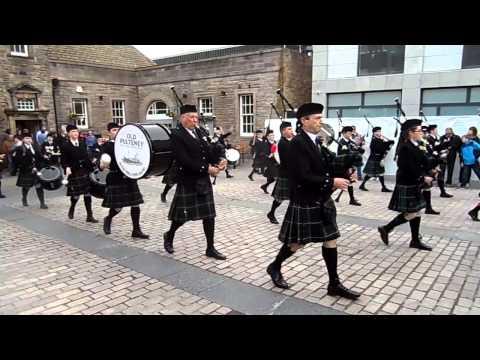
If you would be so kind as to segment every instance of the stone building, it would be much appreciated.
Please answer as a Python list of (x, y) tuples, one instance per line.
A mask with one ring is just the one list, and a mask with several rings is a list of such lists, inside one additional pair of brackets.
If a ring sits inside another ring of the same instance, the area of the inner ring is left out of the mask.
[(196, 104), (211, 126), (219, 125), (232, 132), (231, 140), (244, 148), (256, 128), (263, 128), (265, 120), (272, 115), (271, 102), (281, 109), (281, 103), (275, 91), (279, 88), (295, 107), (310, 100), (312, 89), (312, 59), (307, 47), (296, 45), (248, 45), (173, 57), (151, 61), (132, 46), (86, 45), (0, 45), (0, 128), (28, 128), (33, 131), (43, 125), (58, 129), (64, 124), (76, 122), (80, 129), (101, 132), (111, 120), (119, 123), (153, 121), (163, 123), (169, 126), (175, 125), (175, 115), (178, 111), (178, 103), (171, 89), (172, 85), (183, 102)]

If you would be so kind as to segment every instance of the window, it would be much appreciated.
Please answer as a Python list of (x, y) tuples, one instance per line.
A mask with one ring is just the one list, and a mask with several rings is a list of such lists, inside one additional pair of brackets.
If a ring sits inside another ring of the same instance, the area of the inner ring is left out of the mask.
[(82, 128), (88, 128), (88, 119), (87, 104), (87, 100), (85, 99), (73, 99), (72, 102), (72, 113), (76, 115), (76, 123), (77, 127)]
[(480, 87), (464, 87), (460, 88), (452, 88), (424, 89), (422, 92), (422, 109), (426, 116), (447, 116), (470, 115), (475, 115), (478, 113), (480, 106)]
[(399, 73), (403, 73), (404, 69), (405, 49), (405, 45), (359, 45), (358, 76), (367, 75), (392, 74)]
[(213, 102), (211, 97), (208, 97), (204, 98), (199, 98), (199, 113), (201, 113), (204, 115), (213, 115)]
[(391, 117), (396, 116), (397, 108), (394, 99), (398, 97), (401, 102), (401, 91), (375, 91), (375, 92), (328, 94), (327, 118), (333, 118), (337, 117), (337, 109), (342, 117), (360, 117), (364, 114), (370, 117)]
[(119, 125), (124, 125), (125, 123), (125, 101), (121, 100), (113, 100), (112, 103), (112, 121)]
[(240, 120), (241, 136), (250, 136), (254, 134), (255, 128), (255, 120), (254, 109), (253, 94), (247, 94), (245, 95), (240, 95)]
[(14, 56), (17, 56), (28, 57), (28, 45), (10, 45), (10, 50), (11, 50), (10, 54)]
[(20, 111), (35, 111), (35, 100), (33, 99), (17, 99), (17, 110)]
[(166, 104), (162, 101), (157, 101), (153, 103), (152, 103), (148, 109), (147, 114), (148, 115), (161, 115), (161, 114), (165, 115), (169, 113), (169, 110)]
[(480, 67), (480, 45), (464, 45), (463, 47), (462, 68), (471, 68)]

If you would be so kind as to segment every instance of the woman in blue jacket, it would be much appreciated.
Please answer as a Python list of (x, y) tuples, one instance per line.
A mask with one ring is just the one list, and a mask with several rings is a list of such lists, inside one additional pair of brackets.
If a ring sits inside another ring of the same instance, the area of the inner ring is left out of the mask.
[(477, 159), (476, 152), (480, 152), (480, 144), (475, 140), (473, 135), (477, 134), (468, 134), (463, 140), (464, 142), (461, 148), (462, 158), (463, 163), (464, 167), (463, 172), (463, 177), (461, 187), (465, 187), (470, 181), (471, 173), (472, 169), (480, 180), (480, 165)]

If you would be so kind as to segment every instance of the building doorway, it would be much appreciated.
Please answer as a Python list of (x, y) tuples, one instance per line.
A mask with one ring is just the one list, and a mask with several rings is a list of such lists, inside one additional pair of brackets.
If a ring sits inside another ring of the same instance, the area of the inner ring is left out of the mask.
[(42, 120), (15, 120), (15, 125), (16, 131), (17, 133), (19, 129), (23, 132), (24, 129), (28, 129), (30, 133), (31, 133), (33, 137), (37, 131), (41, 129), (42, 124)]

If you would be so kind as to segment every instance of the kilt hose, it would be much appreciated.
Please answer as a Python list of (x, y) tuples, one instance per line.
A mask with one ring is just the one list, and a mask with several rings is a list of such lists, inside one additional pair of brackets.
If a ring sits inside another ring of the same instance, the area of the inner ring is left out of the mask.
[(209, 218), (214, 218), (216, 215), (214, 199), (212, 186), (209, 180), (209, 188), (205, 195), (197, 193), (194, 185), (187, 185), (183, 183), (177, 183), (176, 190), (171, 205), (168, 216), (169, 221), (183, 222), (201, 220)]
[(401, 185), (397, 184), (392, 194), (388, 208), (391, 210), (396, 211), (403, 213), (413, 213), (417, 212), (426, 207), (425, 201), (422, 195), (422, 190), (420, 185)]
[(373, 177), (383, 176), (385, 172), (385, 167), (381, 165), (381, 160), (376, 160), (370, 157), (369, 157), (365, 166), (363, 170), (363, 173), (368, 176)]
[(280, 202), (284, 201), (289, 200), (290, 196), (289, 191), (289, 185), (288, 178), (280, 177), (278, 177), (272, 193), (272, 197), (277, 201)]
[(78, 196), (88, 194), (90, 193), (90, 186), (89, 171), (83, 168), (78, 170), (77, 170), (71, 174), (68, 178), (67, 191), (67, 196)]
[(136, 180), (127, 179), (123, 179), (122, 181), (114, 184), (108, 185), (108, 182), (106, 187), (104, 199), (102, 203), (102, 207), (109, 208), (113, 208), (120, 209), (118, 208), (137, 206), (144, 203), (143, 197), (141, 193)]
[(290, 201), (285, 217), (283, 221), (279, 236), (280, 241), (288, 245), (292, 243), (304, 244), (322, 242), (338, 239), (340, 235), (336, 221), (336, 209), (333, 200), (330, 198), (323, 202), (319, 202), (312, 204), (302, 204), (292, 201)]

